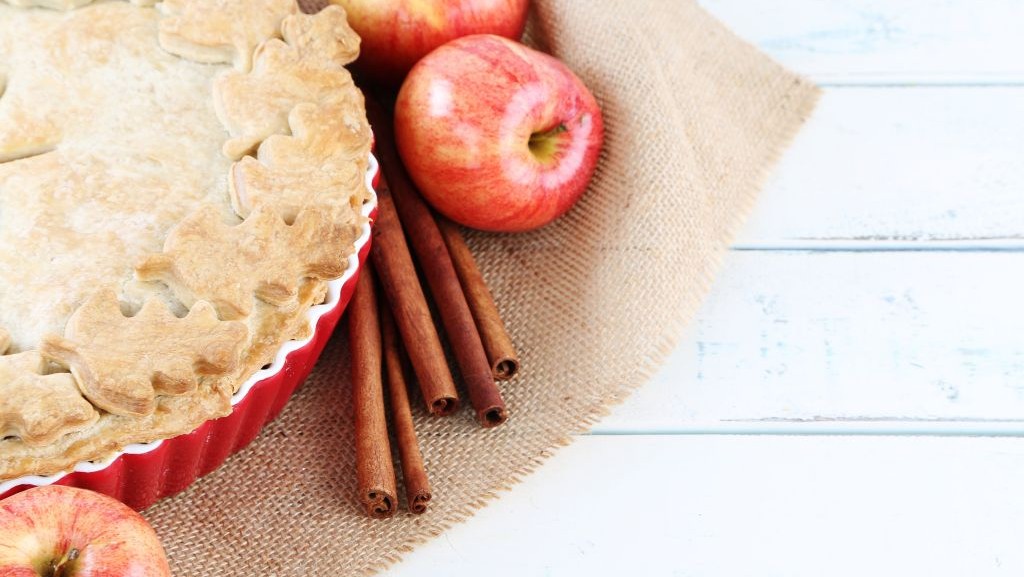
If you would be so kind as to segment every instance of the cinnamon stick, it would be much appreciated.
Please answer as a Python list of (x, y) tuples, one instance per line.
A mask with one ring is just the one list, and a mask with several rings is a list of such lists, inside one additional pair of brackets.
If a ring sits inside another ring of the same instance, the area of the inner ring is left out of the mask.
[(424, 399), (430, 412), (438, 416), (448, 415), (457, 410), (459, 402), (453, 379), (438, 335), (398, 218), (386, 178), (382, 174), (377, 187), (378, 213), (373, 229), (373, 244), (371, 256), (415, 372)]
[(490, 363), (484, 350), (482, 341), (443, 238), (431, 210), (419, 194), (403, 168), (393, 138), (392, 120), (382, 107), (367, 99), (367, 113), (376, 138), (376, 151), (390, 186), (390, 191), (400, 220), (430, 288), (457, 363), (479, 422), (485, 427), (498, 426), (507, 420), (508, 415), (505, 403), (495, 383)]
[(517, 374), (520, 366), (518, 355), (499, 312), (492, 295), (458, 226), (446, 218), (438, 217), (437, 222), (455, 268), (480, 335), (495, 379), (508, 380)]
[(408, 510), (415, 514), (421, 514), (425, 512), (432, 495), (430, 486), (423, 461), (413, 423), (406, 381), (406, 361), (393, 316), (387, 307), (382, 307), (381, 312), (381, 328), (384, 364), (390, 402), (393, 430), (398, 446), (403, 479), (406, 492)]
[(382, 376), (381, 337), (372, 267), (367, 264), (361, 271), (349, 309), (348, 316), (351, 355), (352, 389), (354, 413), (358, 495), (369, 516), (379, 518), (391, 517), (396, 511), (396, 485), (386, 421)]

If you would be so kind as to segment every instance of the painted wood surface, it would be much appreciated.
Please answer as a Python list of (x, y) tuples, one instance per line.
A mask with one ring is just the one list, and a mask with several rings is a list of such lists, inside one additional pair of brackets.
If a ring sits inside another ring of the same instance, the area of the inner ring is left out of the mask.
[(1024, 3), (1019, 0), (779, 0), (699, 0), (711, 13), (784, 64), (827, 87), (821, 106), (767, 184), (756, 210), (728, 256), (707, 302), (660, 373), (594, 429), (480, 514), (413, 553), (387, 575), (628, 575), (705, 576), (1018, 575), (1024, 573), (1024, 556), (1018, 542), (1024, 517), (1024, 319), (1024, 33)]
[(1024, 88), (925, 88), (828, 88), (816, 112), (765, 187), (757, 208), (736, 243), (741, 248), (801, 247), (883, 249), (888, 246), (937, 249), (1023, 247), (1024, 238)]
[(1021, 57), (1020, 27), (1024, 19), (1024, 4), (1017, 0), (792, 0), (768, 2), (745, 0), (698, 0), (713, 14), (728, 24), (734, 31), (788, 66), (826, 84), (1019, 84), (1024, 83), (1024, 61)]
[(385, 576), (433, 575), (644, 577), (840, 577), (1021, 575), (1024, 571), (1024, 552), (1019, 542), (1024, 500), (1019, 481), (1024, 475), (1024, 445), (1018, 439), (849, 437), (646, 437), (585, 437), (563, 451), (545, 467), (470, 519), (416, 550)]
[(931, 421), (968, 421), (955, 431), (1024, 433), (1024, 305), (1017, 302), (1024, 293), (1024, 252), (882, 252), (740, 251), (729, 254), (704, 307), (660, 374), (594, 428), (595, 433), (731, 431), (735, 432), (895, 431), (901, 429), (939, 432), (949, 424)]

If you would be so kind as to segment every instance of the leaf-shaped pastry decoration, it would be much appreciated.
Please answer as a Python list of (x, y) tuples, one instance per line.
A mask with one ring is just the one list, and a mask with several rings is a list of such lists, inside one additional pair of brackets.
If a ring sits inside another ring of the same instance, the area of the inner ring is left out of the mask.
[(227, 74), (215, 83), (215, 103), (218, 115), (232, 137), (224, 146), (224, 154), (235, 159), (252, 152), (259, 143), (276, 134), (287, 134), (289, 130), (289, 115), (296, 106), (305, 103), (316, 103), (326, 112), (341, 109), (340, 102), (348, 102), (359, 93), (344, 66), (358, 56), (359, 38), (348, 25), (344, 10), (337, 6), (330, 6), (316, 15), (296, 14), (284, 19), (282, 30), (285, 40), (269, 40), (256, 48), (252, 71)]
[(160, 300), (150, 299), (135, 316), (127, 317), (122, 313), (117, 297), (112, 291), (104, 290), (97, 293), (73, 313), (66, 326), (64, 337), (48, 336), (43, 340), (42, 351), (44, 356), (70, 369), (85, 397), (95, 405), (114, 414), (130, 416), (144, 416), (154, 413), (157, 395), (181, 395), (195, 390), (200, 376), (229, 374), (238, 368), (241, 348), (249, 333), (244, 323), (220, 321), (211, 305), (203, 302), (195, 304), (185, 318), (176, 318)]
[(161, 46), (169, 52), (197, 62), (212, 63), (234, 63), (238, 69), (248, 70), (253, 49), (262, 41), (279, 36), (281, 24), (285, 17), (299, 10), (295, 0), (164, 0), (159, 6), (165, 17), (159, 23), (159, 38)]
[(364, 180), (368, 165), (368, 154), (372, 137), (365, 115), (360, 95), (356, 94), (358, 101), (339, 106), (324, 108), (311, 104), (301, 104), (292, 111), (289, 120), (292, 136), (274, 135), (262, 143), (256, 158), (246, 157), (233, 166), (229, 185), (233, 207), (239, 215), (246, 216), (257, 206), (268, 206), (290, 223), (302, 208), (314, 204), (348, 205), (358, 211), (366, 195)]
[(350, 209), (339, 210), (324, 206), (305, 209), (290, 225), (272, 211), (261, 209), (254, 211), (242, 224), (235, 226), (225, 224), (216, 208), (207, 205), (176, 226), (166, 240), (163, 253), (150, 256), (136, 267), (136, 274), (141, 280), (162, 281), (171, 287), (176, 296), (187, 305), (200, 299), (211, 303), (223, 319), (238, 319), (246, 317), (252, 312), (254, 297), (282, 309), (296, 306), (301, 281), (306, 278), (325, 280), (339, 277), (347, 268), (347, 259), (359, 230), (355, 216)]
[(216, 112), (232, 138), (225, 143), (223, 151), (226, 156), (235, 159), (252, 152), (259, 143), (274, 134), (287, 134), (289, 113), (297, 105), (303, 103), (325, 104), (334, 99), (344, 98), (345, 93), (356, 90), (349, 72), (341, 67), (322, 68), (305, 64), (296, 51), (280, 40), (270, 40), (256, 49), (252, 71), (244, 73), (230, 73), (218, 79), (214, 87)]
[(71, 374), (67, 373), (46, 374), (46, 361), (37, 350), (0, 357), (0, 437), (16, 436), (29, 446), (44, 446), (55, 441), (64, 435), (87, 428), (97, 421), (99, 414), (91, 404), (84, 399)]
[(60, 80), (52, 77), (42, 76), (22, 79), (16, 84), (8, 86), (8, 74), (0, 61), (0, 163), (8, 162), (38, 155), (52, 150), (61, 139), (62, 133), (61, 123), (62, 115), (57, 103), (47, 101), (47, 95), (60, 94)]
[(324, 66), (343, 66), (354, 61), (359, 56), (360, 40), (358, 35), (349, 25), (345, 11), (341, 6), (331, 5), (315, 14), (300, 13), (287, 17), (282, 24), (282, 35), (288, 45), (296, 49), (301, 59), (307, 63), (318, 61)]

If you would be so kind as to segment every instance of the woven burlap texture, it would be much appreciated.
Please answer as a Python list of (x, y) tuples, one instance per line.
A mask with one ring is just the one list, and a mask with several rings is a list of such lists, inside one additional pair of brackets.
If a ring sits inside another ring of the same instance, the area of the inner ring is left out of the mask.
[(606, 119), (606, 146), (591, 189), (569, 215), (534, 233), (502, 236), (473, 233), (469, 238), (522, 356), (522, 376), (502, 386), (512, 418), (497, 430), (481, 430), (468, 408), (449, 418), (429, 418), (416, 397), (416, 424), (435, 495), (428, 514), (381, 521), (366, 519), (356, 500), (346, 336), (340, 329), (312, 375), (282, 414), (252, 445), (179, 496), (161, 502), (145, 513), (161, 537), (177, 576), (264, 575), (359, 575), (379, 570), (415, 546), (463, 520), (540, 464), (648, 378), (671, 350), (708, 289), (721, 256), (748, 211), (766, 174), (815, 105), (818, 89), (770, 61), (688, 0), (644, 0), (636, 2), (594, 2), (587, 0), (537, 0), (530, 40), (567, 62), (597, 95)]

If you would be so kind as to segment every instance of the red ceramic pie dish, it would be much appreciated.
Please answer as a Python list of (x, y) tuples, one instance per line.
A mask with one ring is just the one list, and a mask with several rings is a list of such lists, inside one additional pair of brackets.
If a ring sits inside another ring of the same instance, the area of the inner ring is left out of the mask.
[[(306, 315), (314, 331), (307, 340), (286, 342), (277, 353), (273, 363), (250, 377), (232, 398), (232, 412), (227, 416), (206, 422), (190, 433), (149, 443), (129, 445), (110, 459), (100, 462), (81, 462), (70, 471), (48, 476), (28, 476), (0, 482), (0, 499), (37, 486), (56, 484), (84, 488), (115, 497), (137, 510), (147, 508), (158, 500), (181, 492), (197, 479), (217, 469), (228, 457), (246, 447), (256, 437), (263, 427), (280, 413), (295, 390), (309, 375), (353, 294), (359, 271), (368, 256), (370, 245), (370, 224), (366, 223), (357, 241), (346, 272), (342, 277), (329, 283), (325, 302), (310, 308)], [(373, 192), (378, 176), (378, 165), (372, 154), (366, 180), (372, 199), (363, 206), (363, 214), (372, 220), (376, 215), (376, 198)]]

